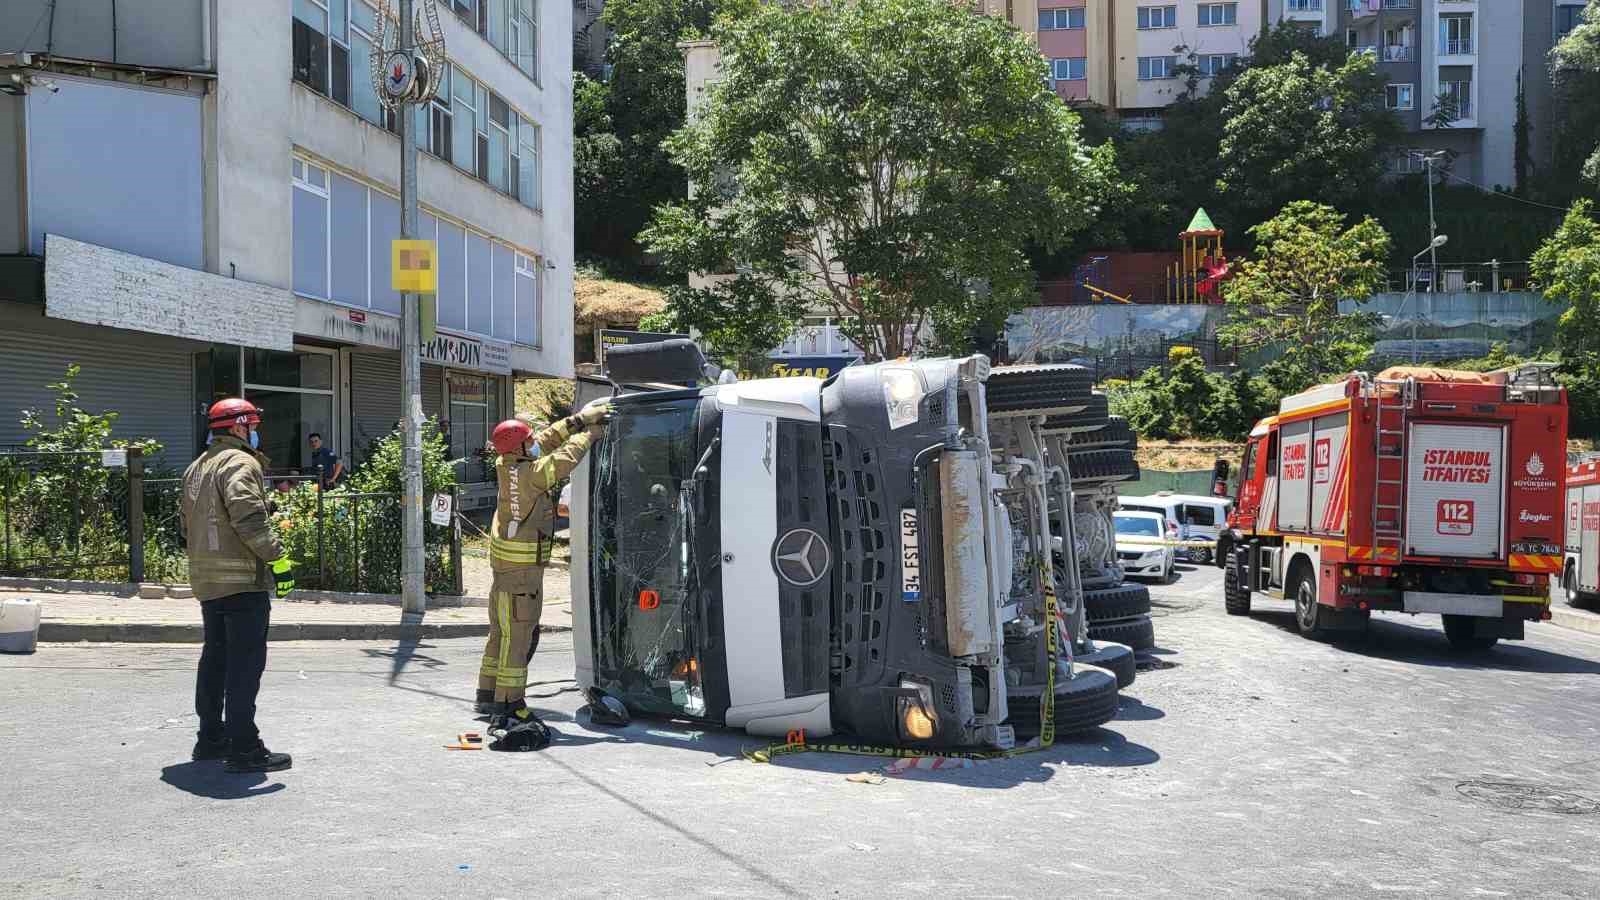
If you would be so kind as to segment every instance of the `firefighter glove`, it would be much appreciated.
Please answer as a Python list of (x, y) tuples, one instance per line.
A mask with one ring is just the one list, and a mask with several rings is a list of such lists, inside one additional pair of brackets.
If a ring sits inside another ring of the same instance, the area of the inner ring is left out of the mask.
[(292, 573), (293, 563), (288, 557), (282, 557), (269, 564), (273, 573), (275, 582), (275, 597), (284, 598), (295, 586), (294, 577)]
[(603, 398), (591, 402), (584, 406), (577, 416), (584, 425), (592, 427), (607, 422), (610, 418), (614, 410), (614, 406), (610, 398)]

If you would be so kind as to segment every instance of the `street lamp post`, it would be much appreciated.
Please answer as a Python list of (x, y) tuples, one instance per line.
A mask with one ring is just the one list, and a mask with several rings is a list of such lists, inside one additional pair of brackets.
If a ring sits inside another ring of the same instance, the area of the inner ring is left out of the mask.
[[(1415, 277), (1416, 264), (1423, 254), (1432, 254), (1436, 261), (1436, 249), (1448, 242), (1448, 235), (1434, 235), (1428, 246), (1423, 250), (1414, 255), (1410, 275), (1410, 286), (1406, 300), (1413, 300), (1416, 294)], [(1419, 349), (1417, 341), (1417, 328), (1420, 309), (1420, 302), (1413, 310), (1411, 324), (1412, 361), (1414, 365), (1419, 362)], [(1430, 293), (1434, 293), (1434, 283), (1437, 277), (1436, 262), (1433, 268), (1433, 279), (1430, 283)]]

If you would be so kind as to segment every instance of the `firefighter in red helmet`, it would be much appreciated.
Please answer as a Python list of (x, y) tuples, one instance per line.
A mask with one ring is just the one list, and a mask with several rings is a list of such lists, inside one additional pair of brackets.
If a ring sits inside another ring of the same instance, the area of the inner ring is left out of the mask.
[(293, 588), (292, 567), (270, 525), (261, 460), (255, 449), (262, 411), (242, 398), (226, 398), (211, 405), (208, 415), (212, 441), (184, 473), (181, 513), (186, 535), (191, 585), (202, 609), (204, 643), (198, 667), (195, 699), (200, 737), (192, 754), (194, 760), (225, 759), (229, 772), (269, 772), (291, 767), (289, 755), (271, 752), (262, 744), (255, 723), (255, 703), (266, 660), (271, 591), (282, 597)]
[(476, 695), (476, 711), (493, 716), (491, 732), (500, 734), (492, 749), (537, 750), (549, 742), (548, 730), (528, 708), (525, 699), (528, 665), (538, 644), (538, 625), (542, 609), (542, 579), (553, 546), (556, 506), (555, 492), (600, 435), (612, 409), (611, 400), (596, 400), (577, 413), (536, 432), (524, 415), (498, 423), (490, 439), (497, 456), (498, 501), (490, 536), (490, 552), (493, 581), (491, 589), (490, 632), (482, 660)]

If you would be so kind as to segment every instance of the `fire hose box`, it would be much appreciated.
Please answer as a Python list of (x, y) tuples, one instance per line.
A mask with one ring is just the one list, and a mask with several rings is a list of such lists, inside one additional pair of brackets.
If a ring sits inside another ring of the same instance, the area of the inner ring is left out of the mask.
[(41, 605), (30, 598), (8, 599), (0, 603), (0, 652), (15, 653), (32, 653), (36, 648), (41, 618)]

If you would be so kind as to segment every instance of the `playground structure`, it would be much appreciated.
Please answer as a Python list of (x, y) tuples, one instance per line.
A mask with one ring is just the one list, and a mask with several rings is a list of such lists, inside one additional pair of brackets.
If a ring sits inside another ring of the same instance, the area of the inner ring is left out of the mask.
[(1222, 302), (1220, 286), (1233, 272), (1224, 248), (1224, 232), (1215, 225), (1202, 207), (1197, 210), (1186, 229), (1179, 234), (1179, 248), (1177, 254), (1115, 251), (1092, 255), (1074, 269), (1068, 281), (1041, 283), (1040, 292), (1045, 305), (1074, 304), (1218, 304)]
[(1186, 229), (1179, 235), (1180, 247), (1180, 259), (1168, 268), (1166, 303), (1176, 304), (1201, 303), (1207, 304), (1222, 303), (1220, 285), (1232, 272), (1223, 247), (1224, 232), (1215, 226), (1203, 208), (1199, 208)]

